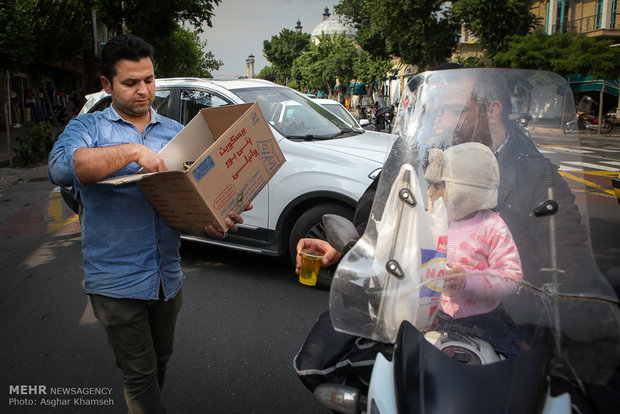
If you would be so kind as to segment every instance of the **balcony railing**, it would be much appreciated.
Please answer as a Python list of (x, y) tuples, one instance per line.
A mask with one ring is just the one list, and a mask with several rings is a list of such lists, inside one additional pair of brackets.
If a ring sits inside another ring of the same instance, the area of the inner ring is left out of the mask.
[[(562, 33), (571, 32), (585, 33), (601, 29), (600, 19), (601, 17), (597, 15), (585, 17), (578, 19), (569, 21), (563, 24), (556, 24), (552, 26), (553, 33)], [(616, 13), (612, 15), (609, 29), (620, 29), (620, 13)]]

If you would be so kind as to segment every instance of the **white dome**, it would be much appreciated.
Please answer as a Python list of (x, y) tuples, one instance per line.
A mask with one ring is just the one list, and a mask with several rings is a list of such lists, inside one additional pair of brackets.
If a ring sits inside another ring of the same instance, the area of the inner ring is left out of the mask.
[(311, 34), (312, 40), (318, 39), (321, 35), (323, 33), (333, 36), (335, 34), (339, 34), (344, 32), (347, 39), (352, 39), (355, 37), (356, 31), (353, 27), (347, 26), (340, 22), (338, 16), (334, 15), (324, 20), (312, 30)]

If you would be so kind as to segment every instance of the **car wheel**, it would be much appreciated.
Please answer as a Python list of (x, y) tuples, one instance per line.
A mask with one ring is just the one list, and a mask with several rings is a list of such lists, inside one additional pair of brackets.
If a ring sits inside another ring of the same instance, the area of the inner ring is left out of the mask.
[[(289, 255), (292, 263), (295, 263), (296, 253), (296, 249), (298, 242), (301, 238), (316, 238), (324, 240), (326, 239), (324, 227), (322, 220), (323, 214), (336, 214), (352, 220), (354, 213), (354, 208), (342, 204), (330, 203), (326, 203), (313, 206), (300, 215), (292, 227), (289, 239)], [(331, 273), (326, 269), (321, 269), (319, 276), (319, 280), (316, 287), (323, 288), (328, 288), (331, 281)], [(328, 281), (320, 279), (329, 279)]]

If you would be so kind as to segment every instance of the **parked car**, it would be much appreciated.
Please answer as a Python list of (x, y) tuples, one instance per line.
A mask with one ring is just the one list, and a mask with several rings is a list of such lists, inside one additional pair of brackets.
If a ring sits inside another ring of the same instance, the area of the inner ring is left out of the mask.
[(362, 119), (358, 122), (348, 110), (343, 105), (336, 101), (330, 99), (314, 98), (312, 100), (328, 110), (340, 118), (353, 128), (358, 128), (360, 129), (365, 126), (370, 124), (370, 121), (367, 119)]
[[(244, 223), (239, 230), (223, 239), (210, 238), (205, 232), (183, 231), (182, 239), (233, 248), (262, 254), (295, 257), (297, 241), (305, 236), (323, 237), (322, 216), (328, 212), (352, 218), (356, 202), (380, 170), (396, 137), (361, 129), (358, 125), (353, 127), (320, 105), (292, 89), (263, 80), (254, 79), (217, 81), (195, 78), (171, 78), (156, 80), (156, 97), (152, 107), (159, 113), (185, 124), (195, 116), (201, 108), (252, 102), (258, 102), (286, 159), (285, 163), (253, 201), (254, 209), (243, 214)], [(88, 96), (87, 101), (80, 114), (104, 109), (110, 105), (111, 97), (102, 91)]]

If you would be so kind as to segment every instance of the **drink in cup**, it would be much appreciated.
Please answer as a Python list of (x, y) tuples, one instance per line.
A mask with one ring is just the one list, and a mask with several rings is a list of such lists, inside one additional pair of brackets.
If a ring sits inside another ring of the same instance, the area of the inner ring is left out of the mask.
[(300, 273), (299, 274), (299, 279), (300, 283), (310, 286), (315, 286), (316, 284), (320, 266), (322, 262), (324, 255), (323, 253), (309, 250), (304, 250), (301, 254), (302, 256)]

